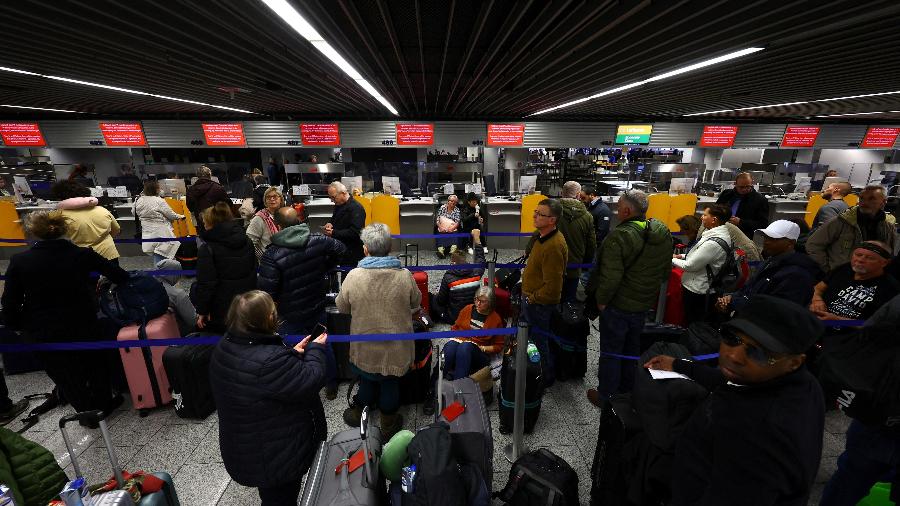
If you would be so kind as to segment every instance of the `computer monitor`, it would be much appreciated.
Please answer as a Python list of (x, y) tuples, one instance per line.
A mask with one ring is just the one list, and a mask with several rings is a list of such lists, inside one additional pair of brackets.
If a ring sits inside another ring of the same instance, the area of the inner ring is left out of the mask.
[(186, 187), (184, 179), (162, 179), (158, 180), (159, 186), (163, 197), (173, 197), (177, 198), (186, 195)]

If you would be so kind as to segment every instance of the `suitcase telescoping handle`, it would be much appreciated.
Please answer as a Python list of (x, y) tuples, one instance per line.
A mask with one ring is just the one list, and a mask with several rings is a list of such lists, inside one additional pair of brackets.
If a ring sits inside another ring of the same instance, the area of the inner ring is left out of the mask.
[(375, 487), (375, 481), (370, 463), (369, 455), (370, 453), (368, 439), (368, 406), (364, 407), (361, 415), (360, 430), (360, 437), (363, 443), (364, 467), (367, 485), (370, 489)]
[(442, 351), (439, 344), (434, 346), (437, 349), (438, 361), (437, 390), (436, 396), (437, 402), (435, 413), (439, 415), (443, 410), (443, 379), (444, 375), (445, 359), (444, 352)]
[(95, 410), (93, 411), (81, 412), (66, 416), (60, 419), (59, 425), (61, 433), (72, 462), (76, 477), (83, 477), (72, 446), (65, 428), (68, 423), (75, 421), (84, 421), (86, 425), (98, 425), (102, 435), (117, 484), (118, 489), (124, 487), (124, 481), (121, 468), (119, 466), (105, 419), (102, 411)]

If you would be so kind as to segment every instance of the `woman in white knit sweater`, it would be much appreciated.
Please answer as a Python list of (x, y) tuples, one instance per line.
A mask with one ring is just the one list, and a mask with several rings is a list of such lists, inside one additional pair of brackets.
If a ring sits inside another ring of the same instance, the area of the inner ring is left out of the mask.
[[(687, 255), (673, 255), (672, 266), (683, 269), (682, 283), (685, 324), (704, 320), (707, 314), (712, 314), (712, 306), (716, 299), (715, 295), (710, 294), (710, 274), (716, 276), (726, 263), (727, 253), (733, 251), (733, 243), (730, 233), (725, 226), (730, 216), (730, 211), (725, 205), (713, 204), (705, 209), (701, 220), (706, 230), (702, 234)], [(727, 251), (717, 239), (727, 246)]]
[[(175, 238), (171, 222), (178, 220), (185, 219), (185, 216), (174, 212), (165, 200), (159, 196), (159, 189), (158, 182), (154, 180), (149, 180), (144, 183), (144, 193), (134, 202), (134, 211), (136, 218), (140, 220), (142, 236), (143, 239), (154, 238)], [(181, 243), (174, 241), (142, 243), (142, 251), (153, 257), (154, 266), (163, 259), (173, 259)]]

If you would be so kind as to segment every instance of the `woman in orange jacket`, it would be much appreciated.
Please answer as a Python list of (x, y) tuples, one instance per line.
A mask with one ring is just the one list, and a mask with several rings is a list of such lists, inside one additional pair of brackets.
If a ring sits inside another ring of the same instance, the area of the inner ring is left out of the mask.
[[(451, 373), (454, 379), (466, 377), (490, 364), (490, 355), (502, 352), (504, 341), (503, 335), (454, 338), (444, 345), (445, 370)], [(482, 286), (476, 292), (474, 299), (474, 304), (470, 304), (461, 309), (457, 319), (451, 330), (467, 330), (499, 328), (503, 326), (503, 320), (494, 309), (494, 296), (493, 289), (488, 286)]]

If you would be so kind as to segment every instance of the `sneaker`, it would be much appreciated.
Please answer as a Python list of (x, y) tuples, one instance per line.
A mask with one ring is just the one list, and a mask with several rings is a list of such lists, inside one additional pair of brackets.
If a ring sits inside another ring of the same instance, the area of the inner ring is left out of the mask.
[(474, 255), (474, 249), (470, 247), (469, 249), (468, 247), (468, 251), (469, 255)]
[(457, 245), (451, 245), (450, 250), (450, 252), (451, 254), (456, 252), (458, 248), (457, 249)]
[(439, 259), (444, 259), (445, 257), (445, 248), (443, 247), (438, 247), (437, 250), (436, 254)]
[(29, 407), (29, 400), (25, 399), (21, 399), (13, 404), (8, 410), (0, 412), (0, 426), (4, 426), (13, 421)]
[(601, 396), (597, 389), (589, 389), (586, 394), (587, 398), (591, 404), (599, 408), (602, 407), (602, 401)]
[(343, 413), (343, 419), (346, 424), (351, 427), (359, 427), (361, 423), (362, 412), (362, 408), (357, 406), (349, 406)]
[(338, 393), (338, 389), (337, 385), (326, 385), (325, 390), (325, 398), (328, 400), (335, 400)]
[(487, 247), (483, 247), (483, 251), (486, 255), (488, 253), (488, 249)]

